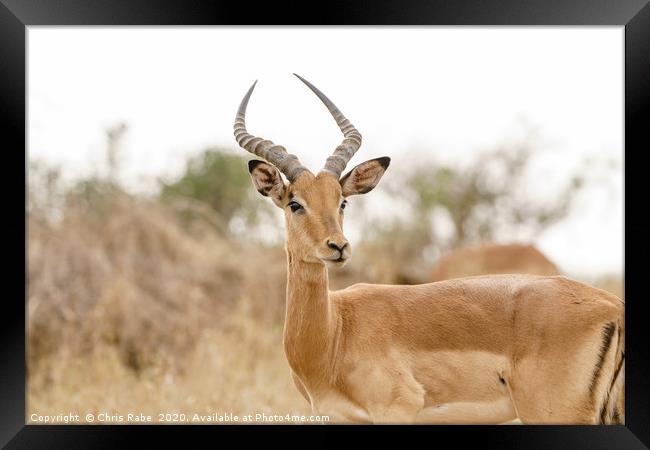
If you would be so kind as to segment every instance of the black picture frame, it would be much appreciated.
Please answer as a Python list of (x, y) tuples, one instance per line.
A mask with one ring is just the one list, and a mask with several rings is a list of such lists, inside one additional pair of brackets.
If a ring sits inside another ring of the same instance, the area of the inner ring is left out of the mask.
[[(650, 443), (650, 413), (648, 331), (641, 292), (644, 264), (638, 264), (646, 247), (648, 222), (644, 218), (633, 219), (631, 215), (645, 206), (642, 187), (634, 184), (644, 179), (643, 155), (650, 150), (647, 137), (650, 84), (650, 6), (647, 0), (510, 0), (490, 1), (470, 0), (375, 2), (360, 1), (291, 4), (280, 2), (259, 3), (194, 0), (103, 0), (0, 0), (0, 122), (2, 130), (2, 157), (6, 168), (2, 173), (4, 244), (5, 277), (3, 292), (0, 365), (0, 444), (17, 449), (55, 448), (123, 448), (137, 434), (153, 432), (168, 443), (175, 438), (183, 440), (185, 448), (192, 446), (185, 439), (197, 437), (215, 439), (214, 433), (230, 432), (240, 443), (260, 431), (270, 432), (285, 442), (300, 442), (313, 433), (319, 433), (318, 443), (336, 445), (340, 442), (339, 433), (359, 432), (399, 443), (414, 442), (407, 434), (416, 432), (436, 446), (451, 441), (454, 446), (472, 441), (483, 446), (502, 448), (548, 449), (554, 448), (625, 449), (647, 448)], [(626, 384), (626, 426), (425, 426), (409, 427), (289, 426), (68, 426), (25, 425), (25, 315), (27, 278), (26, 261), (26, 192), (19, 187), (26, 184), (26, 27), (34, 25), (258, 25), (271, 23), (282, 25), (516, 25), (612, 25), (625, 27), (625, 207), (625, 212)]]

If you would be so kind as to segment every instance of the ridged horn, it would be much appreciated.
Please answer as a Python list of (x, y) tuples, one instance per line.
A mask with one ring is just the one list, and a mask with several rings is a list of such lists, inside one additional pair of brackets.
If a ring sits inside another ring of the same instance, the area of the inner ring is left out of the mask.
[(237, 113), (234, 125), (234, 133), (237, 143), (246, 150), (264, 159), (278, 168), (287, 178), (292, 183), (300, 173), (307, 170), (300, 162), (296, 156), (287, 152), (286, 148), (280, 145), (276, 145), (272, 141), (251, 135), (247, 131), (245, 123), (245, 117), (247, 105), (253, 91), (258, 81), (255, 81), (242, 100)]
[(322, 170), (330, 172), (340, 177), (347, 164), (361, 145), (362, 137), (359, 132), (331, 101), (322, 92), (309, 82), (300, 76), (294, 73), (294, 75), (298, 78), (314, 92), (327, 108), (332, 115), (344, 136), (342, 143), (336, 148), (332, 155), (327, 158), (326, 163)]

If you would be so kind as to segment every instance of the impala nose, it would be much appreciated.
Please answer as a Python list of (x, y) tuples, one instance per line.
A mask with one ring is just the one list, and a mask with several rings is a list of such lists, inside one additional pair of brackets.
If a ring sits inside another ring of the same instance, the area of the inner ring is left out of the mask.
[(331, 240), (327, 240), (327, 246), (332, 249), (338, 251), (342, 253), (346, 246), (348, 246), (348, 242), (347, 241), (343, 241), (339, 243), (336, 242)]

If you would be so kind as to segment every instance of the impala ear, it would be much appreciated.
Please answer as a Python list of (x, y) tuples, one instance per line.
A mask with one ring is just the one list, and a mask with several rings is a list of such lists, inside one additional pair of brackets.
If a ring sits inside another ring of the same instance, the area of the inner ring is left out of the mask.
[(285, 190), (285, 185), (278, 169), (274, 166), (263, 161), (257, 160), (251, 160), (248, 164), (250, 174), (255, 188), (261, 195), (269, 197), (273, 200), (276, 205), (282, 208), (282, 200)]
[(340, 182), (342, 189), (342, 195), (346, 197), (351, 195), (362, 194), (369, 192), (378, 184), (385, 171), (388, 167), (390, 163), (390, 157), (381, 157), (364, 162), (358, 165), (341, 178)]

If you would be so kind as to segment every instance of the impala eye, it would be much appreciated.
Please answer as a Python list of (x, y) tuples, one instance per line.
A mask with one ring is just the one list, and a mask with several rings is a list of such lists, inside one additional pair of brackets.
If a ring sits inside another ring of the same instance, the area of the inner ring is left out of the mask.
[(344, 210), (347, 204), (347, 200), (344, 200), (341, 204), (340, 208), (342, 209), (340, 210)]
[(303, 209), (302, 205), (301, 205), (295, 201), (292, 201), (288, 203), (288, 205), (291, 209), (291, 211), (295, 213)]

